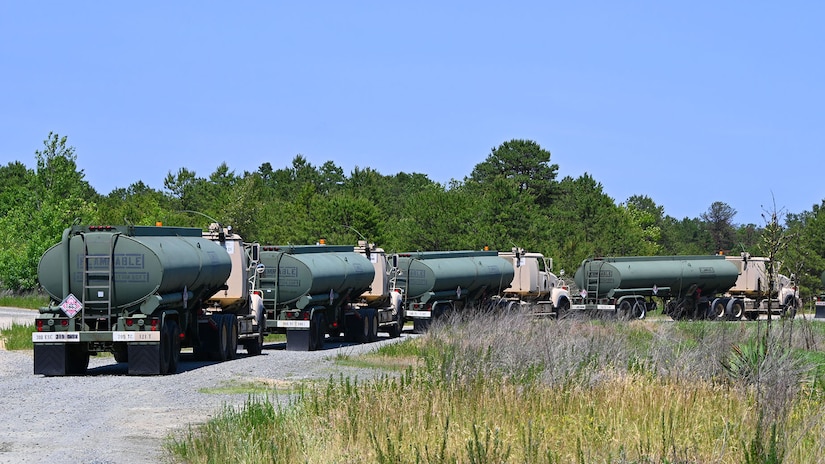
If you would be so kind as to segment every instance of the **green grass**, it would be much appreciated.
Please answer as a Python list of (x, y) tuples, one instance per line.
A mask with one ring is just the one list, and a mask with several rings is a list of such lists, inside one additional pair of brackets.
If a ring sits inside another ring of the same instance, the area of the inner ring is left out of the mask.
[(33, 294), (17, 295), (0, 295), (0, 306), (33, 309), (39, 309), (37, 308), (48, 306), (49, 298), (43, 294), (31, 293)]
[(421, 343), (419, 339), (406, 339), (399, 342), (390, 344), (386, 344), (368, 353), (354, 357), (347, 354), (340, 353), (334, 358), (337, 364), (343, 366), (362, 368), (369, 368), (402, 371), (419, 364), (422, 353)]
[(34, 325), (19, 324), (15, 322), (11, 326), (11, 327), (0, 330), (0, 336), (3, 340), (6, 350), (29, 350), (33, 349), (32, 334), (35, 328)]
[(285, 343), (286, 341), (286, 334), (280, 334), (274, 333), (276, 334), (267, 334), (264, 339), (264, 343)]
[[(821, 380), (825, 359), (825, 339), (807, 322), (774, 325), (769, 334), (765, 325), (696, 322), (692, 325), (645, 322), (536, 321), (488, 316), (456, 319), (445, 325), (434, 325), (425, 336), (383, 347), (361, 357), (337, 359), (379, 367), (389, 358), (412, 360), (402, 372), (393, 368), (374, 382), (341, 378), (296, 387), (288, 392), (288, 403), (271, 401), (271, 396), (254, 396), (239, 408), (227, 408), (213, 420), (169, 439), (165, 446), (171, 460), (179, 462), (270, 462), (485, 463), (516, 462), (525, 463), (816, 462), (825, 450), (825, 385)], [(729, 375), (730, 359), (741, 361), (737, 368), (756, 367), (754, 375)], [(744, 357), (742, 353), (757, 340), (769, 348)]]
[(280, 381), (273, 381), (266, 379), (245, 379), (243, 380), (234, 380), (225, 382), (217, 387), (200, 389), (199, 392), (209, 394), (243, 394), (256, 396), (279, 395), (287, 395), (295, 389), (296, 385), (290, 382)]

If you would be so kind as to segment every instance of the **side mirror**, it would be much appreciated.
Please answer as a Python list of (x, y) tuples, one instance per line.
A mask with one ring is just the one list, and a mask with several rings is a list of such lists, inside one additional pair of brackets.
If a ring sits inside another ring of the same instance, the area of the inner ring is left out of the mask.
[(260, 244), (258, 243), (253, 243), (251, 247), (250, 254), (251, 252), (251, 260), (255, 263), (259, 262), (260, 260)]

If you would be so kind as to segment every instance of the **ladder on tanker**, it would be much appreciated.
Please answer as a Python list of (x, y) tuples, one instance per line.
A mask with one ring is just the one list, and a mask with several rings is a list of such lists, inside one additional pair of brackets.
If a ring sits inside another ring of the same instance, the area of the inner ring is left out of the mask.
[(592, 265), (588, 266), (588, 270), (586, 278), (586, 285), (585, 289), (587, 293), (587, 299), (597, 299), (599, 294), (600, 281), (601, 273), (601, 269), (605, 262), (600, 260), (598, 268), (594, 271)]
[[(114, 251), (117, 234), (110, 235), (107, 255), (89, 254), (89, 248), (85, 236), (81, 235), (84, 248), (83, 259), (83, 266), (82, 319), (85, 323), (87, 319), (94, 320), (102, 319), (105, 310), (107, 325), (111, 322), (114, 281)], [(86, 313), (86, 309), (95, 309), (94, 314), (88, 317)], [(105, 265), (101, 265), (100, 259), (105, 259)], [(94, 298), (89, 295), (96, 295)], [(106, 326), (105, 330), (110, 330)]]

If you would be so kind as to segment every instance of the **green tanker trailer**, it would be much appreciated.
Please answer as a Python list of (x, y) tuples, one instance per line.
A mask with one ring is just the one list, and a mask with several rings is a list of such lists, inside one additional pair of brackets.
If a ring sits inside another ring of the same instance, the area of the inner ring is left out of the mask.
[(393, 288), (402, 294), (402, 303), (407, 318), (412, 318), (416, 332), (426, 329), (432, 319), (436, 318), (448, 311), (472, 306), (502, 292), (511, 285), (514, 275), (514, 268), (512, 262), (498, 256), (497, 251), (446, 251), (444, 252), (423, 252), (399, 254), (393, 257), (397, 273)]
[(355, 252), (352, 246), (307, 245), (303, 246), (266, 246), (261, 249), (259, 269), (254, 286), (255, 292), (261, 296), (266, 314), (267, 332), (287, 333), (287, 350), (315, 350), (323, 348), (326, 334), (338, 335), (343, 331), (355, 337), (354, 333), (361, 329), (368, 339), (374, 339), (374, 331), (370, 331), (376, 324), (374, 309), (355, 310), (353, 304), (371, 286), (374, 276), (373, 264), (364, 255)]
[(575, 273), (574, 280), (581, 291), (579, 296), (574, 298), (570, 309), (594, 313), (606, 312), (624, 319), (643, 319), (647, 312), (656, 309), (655, 296), (665, 301), (665, 313), (676, 319), (734, 318), (737, 313), (741, 318), (743, 303), (740, 299), (719, 296), (735, 285), (739, 273), (737, 267), (722, 256), (653, 256), (649, 257), (622, 257), (586, 259)]
[(128, 374), (167, 374), (177, 372), (181, 346), (191, 346), (199, 354), (219, 361), (234, 357), (239, 337), (251, 353), (260, 353), (262, 334), (253, 309), (256, 300), (250, 295), (248, 276), (253, 264), (248, 253), (253, 247), (214, 223), (208, 233), (196, 228), (137, 226), (74, 226), (65, 230), (61, 242), (45, 252), (38, 265), (38, 280), (51, 299), (49, 306), (41, 309), (35, 321), (36, 329), (32, 336), (34, 347), (34, 373), (46, 375), (85, 374), (90, 355), (110, 351), (118, 362), (128, 362)]

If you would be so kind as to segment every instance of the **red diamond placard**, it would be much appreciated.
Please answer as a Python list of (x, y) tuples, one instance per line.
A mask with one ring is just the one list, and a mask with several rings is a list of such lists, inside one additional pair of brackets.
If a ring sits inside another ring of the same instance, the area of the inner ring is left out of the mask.
[(83, 305), (74, 295), (70, 293), (61, 303), (59, 306), (67, 316), (71, 318), (75, 316), (76, 314), (82, 310)]

